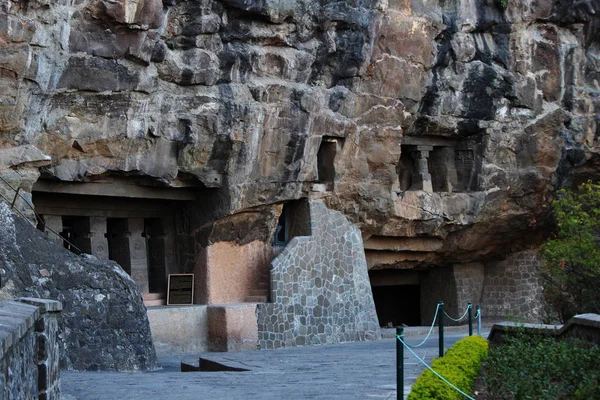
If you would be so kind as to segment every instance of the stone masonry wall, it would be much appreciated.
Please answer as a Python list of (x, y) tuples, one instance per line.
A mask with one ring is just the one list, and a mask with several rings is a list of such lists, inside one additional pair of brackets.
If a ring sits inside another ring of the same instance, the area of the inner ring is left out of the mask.
[(60, 399), (59, 339), (59, 316), (62, 306), (59, 302), (29, 298), (24, 298), (19, 300), (0, 303), (0, 323), (3, 327), (0, 331), (0, 398), (5, 400), (30, 399), (36, 398), (49, 400)]
[(38, 307), (40, 311), (40, 316), (35, 323), (34, 327), (36, 338), (38, 381), (38, 399), (43, 400), (60, 399), (60, 326), (62, 305), (59, 301), (31, 298), (21, 298), (17, 301)]
[[(0, 320), (3, 326), (0, 339), (0, 395), (2, 399), (36, 398), (38, 378), (37, 363), (35, 347), (36, 337), (33, 326), (39, 316), (39, 312), (36, 307), (29, 306), (11, 302), (0, 303)], [(8, 324), (7, 331), (3, 328)]]
[(309, 201), (311, 236), (294, 237), (279, 256), (271, 264), (271, 303), (258, 305), (257, 311), (259, 348), (272, 348), (376, 339), (379, 335), (378, 322), (369, 281), (361, 234), (340, 212), (328, 210), (321, 201)]
[(473, 312), (475, 312), (475, 306), (480, 300), (485, 276), (484, 273), (484, 266), (480, 263), (471, 263), (467, 264), (458, 264), (454, 266), (454, 277), (456, 282), (457, 296), (457, 303), (458, 311), (462, 312), (470, 301), (473, 305)]
[(421, 281), (421, 294), (420, 298), (421, 314), (421, 325), (430, 325), (432, 321), (439, 301), (444, 301), (444, 307), (447, 313), (454, 316), (458, 313), (456, 297), (456, 284), (452, 266), (432, 269), (422, 276)]
[(539, 280), (539, 264), (535, 251), (525, 251), (512, 254), (504, 261), (489, 263), (485, 265), (485, 273), (481, 304), (483, 317), (500, 317), (505, 318), (508, 314), (526, 318), (530, 323), (541, 319), (541, 313), (543, 304), (542, 291)]

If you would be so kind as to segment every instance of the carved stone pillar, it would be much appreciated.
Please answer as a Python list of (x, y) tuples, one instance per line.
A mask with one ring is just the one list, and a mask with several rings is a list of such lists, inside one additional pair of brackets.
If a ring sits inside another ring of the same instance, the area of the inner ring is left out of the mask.
[(434, 191), (439, 192), (453, 192), (456, 187), (457, 189), (457, 171), (455, 165), (455, 154), (454, 147), (438, 147), (435, 151), (430, 154), (431, 165), (436, 167), (430, 171), (432, 178), (432, 183)]
[[(61, 233), (63, 229), (63, 224), (61, 216), (49, 215), (44, 215), (43, 218), (45, 227), (44, 231), (48, 237), (61, 243), (62, 246), (63, 241), (62, 237), (55, 235)], [(50, 229), (55, 232), (56, 233), (51, 233)]]
[(100, 217), (83, 217), (75, 220), (73, 226), (73, 231), (76, 243), (74, 243), (79, 249), (85, 253), (91, 254), (100, 259), (108, 259), (109, 257), (108, 242), (105, 236), (106, 232), (106, 218)]
[(421, 190), (429, 192), (433, 192), (432, 181), (428, 168), (428, 163), (429, 153), (433, 150), (433, 146), (416, 146), (416, 149), (411, 153), (414, 163), (414, 173), (412, 179), (412, 190)]
[(129, 218), (128, 221), (130, 235), (129, 238), (131, 275), (141, 293), (149, 293), (148, 276), (148, 267), (147, 263), (148, 259), (146, 247), (146, 240), (144, 236), (144, 218)]
[(110, 255), (110, 259), (118, 263), (122, 267), (124, 271), (131, 275), (131, 264), (129, 240), (130, 235), (127, 218), (115, 218), (107, 220), (107, 227), (109, 239)]
[(144, 218), (115, 218), (109, 219), (108, 228), (110, 239), (111, 259), (117, 262), (125, 271), (131, 275), (141, 293), (148, 293), (148, 272), (146, 246), (146, 240), (143, 235), (144, 231)]

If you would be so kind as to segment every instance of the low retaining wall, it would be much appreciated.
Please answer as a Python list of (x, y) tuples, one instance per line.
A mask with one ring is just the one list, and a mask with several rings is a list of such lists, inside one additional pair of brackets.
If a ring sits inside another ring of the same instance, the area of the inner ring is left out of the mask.
[(517, 329), (521, 329), (527, 334), (540, 334), (559, 338), (568, 337), (574, 337), (583, 340), (592, 344), (600, 345), (600, 315), (588, 313), (575, 316), (568, 321), (563, 325), (522, 324), (510, 322), (505, 322), (494, 324), (488, 337), (489, 343), (498, 344), (504, 343), (507, 332)]
[(195, 353), (208, 351), (207, 305), (186, 305), (184, 306), (156, 306), (147, 308), (147, 314), (154, 344), (155, 349), (158, 356), (173, 354)]
[(62, 307), (61, 303), (56, 301), (30, 298), (22, 298), (14, 301), (0, 302), (0, 398), (5, 400), (20, 399), (60, 399), (59, 338), (59, 318)]
[(258, 341), (257, 333), (256, 308), (256, 303), (227, 303), (223, 304), (176, 306), (166, 306), (148, 307), (147, 312), (148, 318), (156, 351), (159, 356), (175, 354), (197, 353), (209, 351), (229, 351), (256, 350)]

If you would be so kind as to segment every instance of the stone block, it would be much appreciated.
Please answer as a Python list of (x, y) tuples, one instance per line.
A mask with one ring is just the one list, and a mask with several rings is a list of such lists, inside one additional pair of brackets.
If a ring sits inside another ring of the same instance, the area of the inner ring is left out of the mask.
[(156, 29), (162, 25), (163, 17), (163, 7), (162, 0), (101, 0), (99, 8), (104, 11), (105, 15), (117, 22), (132, 25), (138, 25), (145, 26), (152, 29)]
[(191, 306), (161, 306), (148, 308), (147, 313), (151, 331), (156, 351), (158, 356), (181, 353), (195, 353), (208, 351), (208, 330), (207, 309), (207, 305), (193, 305)]
[(207, 309), (208, 329), (208, 347), (209, 351), (229, 351), (256, 350), (258, 345), (258, 330), (256, 314), (256, 305), (251, 303), (228, 303), (230, 304), (209, 305)]
[[(242, 302), (252, 299), (260, 285), (264, 285), (266, 293), (260, 295), (268, 294), (268, 283), (265, 278), (269, 272), (269, 262), (272, 252), (271, 248), (262, 241), (255, 240), (245, 244), (238, 244), (233, 241), (225, 241), (213, 243), (203, 250), (205, 257), (198, 257), (195, 272), (198, 277), (206, 273), (206, 279), (198, 280), (198, 290), (203, 294), (202, 302), (209, 304), (217, 304), (231, 302)], [(231, 221), (243, 225), (245, 221)], [(210, 286), (206, 283), (210, 282)]]

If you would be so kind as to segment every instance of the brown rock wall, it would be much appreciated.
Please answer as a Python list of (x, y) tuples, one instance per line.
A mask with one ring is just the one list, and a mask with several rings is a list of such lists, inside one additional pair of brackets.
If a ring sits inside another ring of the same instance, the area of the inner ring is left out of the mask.
[[(503, 11), (495, 0), (427, 2), (421, 0), (341, 2), (319, 0), (246, 2), (237, 0), (167, 1), (150, 0), (8, 1), (0, 4), (0, 139), (2, 149), (33, 146), (51, 158), (51, 164), (1, 163), (2, 172), (27, 191), (40, 172), (43, 178), (74, 182), (91, 182), (115, 176), (138, 184), (195, 188), (203, 194), (190, 215), (190, 234), (196, 241), (231, 241), (226, 230), (207, 228), (216, 220), (238, 214), (237, 223), (251, 228), (232, 239), (239, 243), (271, 240), (277, 216), (268, 206), (259, 210), (263, 223), (254, 224), (256, 207), (306, 197), (321, 198), (330, 208), (343, 211), (367, 239), (372, 235), (396, 238), (428, 237), (442, 240), (444, 244), (417, 262), (385, 264), (400, 268), (482, 260), (539, 243), (555, 189), (597, 176), (599, 29), (599, 0), (584, 1), (569, 7), (565, 1), (513, 2)], [(401, 191), (399, 176), (406, 172), (403, 156), (411, 163), (409, 146), (421, 143), (445, 151), (445, 159), (430, 157), (430, 172), (436, 181), (451, 182), (449, 162), (454, 151), (463, 151), (471, 169), (459, 173), (463, 186), (445, 184), (445, 192)], [(338, 138), (339, 149), (331, 163), (336, 174), (332, 186), (320, 186), (317, 160), (323, 137)]]
[(212, 304), (242, 302), (246, 301), (248, 297), (253, 295), (253, 291), (258, 289), (260, 283), (268, 282), (269, 266), (272, 256), (272, 247), (260, 241), (254, 241), (240, 246), (234, 242), (220, 242), (212, 244), (205, 249), (206, 258), (201, 260), (206, 262), (198, 263), (196, 267), (196, 274), (200, 277), (197, 281), (198, 299), (200, 304)]

